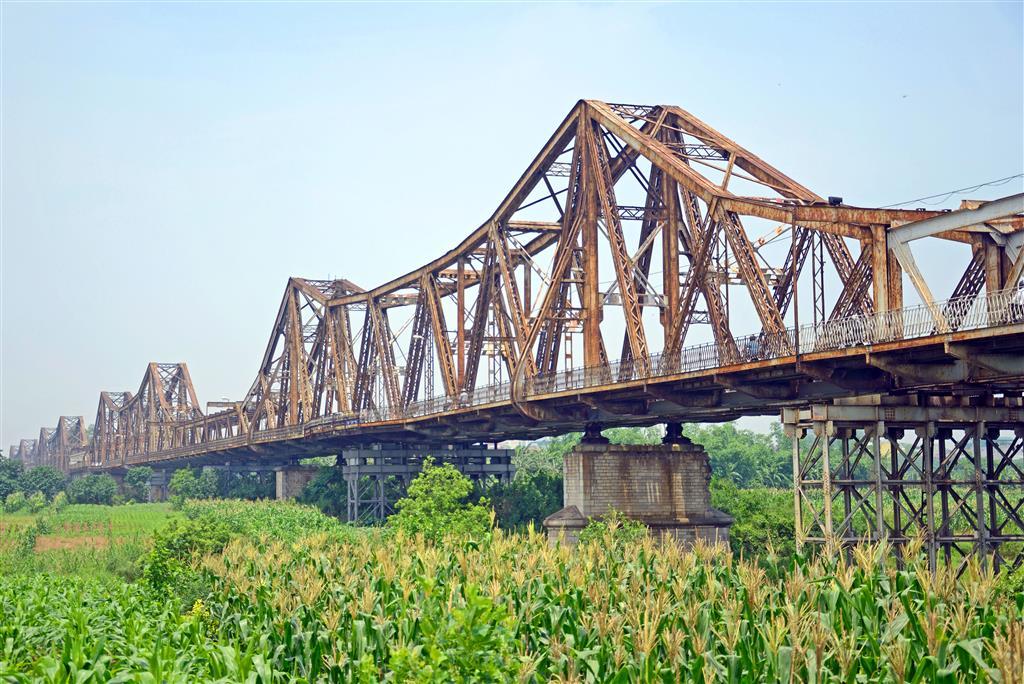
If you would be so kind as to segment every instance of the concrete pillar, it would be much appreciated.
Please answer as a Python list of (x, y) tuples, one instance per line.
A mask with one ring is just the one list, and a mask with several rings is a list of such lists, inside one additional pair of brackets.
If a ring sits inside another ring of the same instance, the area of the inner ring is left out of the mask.
[(170, 479), (170, 473), (165, 470), (154, 470), (150, 479), (150, 496), (149, 500), (152, 502), (161, 502), (166, 500), (168, 496), (168, 491), (167, 486)]
[(301, 494), (305, 487), (316, 475), (319, 471), (319, 467), (290, 466), (275, 468), (275, 495), (278, 500), (292, 499), (296, 498)]
[(651, 534), (662, 540), (691, 545), (697, 537), (712, 542), (727, 543), (732, 518), (710, 506), (710, 464), (704, 449), (672, 430), (668, 443), (657, 445), (615, 445), (585, 440), (564, 457), (564, 508), (543, 521), (551, 540), (561, 537), (567, 542), (574, 544), (581, 529), (593, 518), (605, 515), (614, 510), (647, 525)]

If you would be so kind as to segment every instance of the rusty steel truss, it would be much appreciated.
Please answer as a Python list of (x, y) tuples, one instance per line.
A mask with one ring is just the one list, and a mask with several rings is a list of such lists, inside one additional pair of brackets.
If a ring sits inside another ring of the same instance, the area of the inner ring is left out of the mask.
[(962, 569), (967, 560), (976, 556), (995, 567), (1024, 564), (1024, 408), (989, 398), (982, 404), (913, 397), (888, 397), (865, 401), (813, 406), (808, 410), (785, 410), (783, 420), (793, 445), (796, 537), (798, 548), (808, 544), (849, 546), (865, 540), (888, 541), (899, 550), (919, 539), (932, 570), (941, 564)]
[[(1024, 348), (1024, 316), (1019, 305), (1024, 237), (1021, 198), (965, 205), (961, 212), (858, 208), (819, 196), (679, 107), (612, 104), (587, 100), (575, 105), (490, 217), (451, 250), (407, 274), (367, 290), (345, 280), (289, 279), (257, 376), (244, 398), (200, 407), (185, 364), (150, 364), (138, 391), (101, 393), (93, 438), (87, 445), (71, 440), (58, 457), (65, 468), (115, 468), (136, 463), (254, 461), (337, 452), (342, 447), (377, 443), (468, 444), (565, 432), (589, 424), (640, 425), (672, 420), (722, 420), (868, 392), (928, 391), (1019, 397), (1024, 381), (1018, 353)], [(962, 260), (951, 299), (939, 302), (909, 248), (917, 240), (949, 247), (949, 261)], [(904, 274), (918, 303), (904, 305)]]

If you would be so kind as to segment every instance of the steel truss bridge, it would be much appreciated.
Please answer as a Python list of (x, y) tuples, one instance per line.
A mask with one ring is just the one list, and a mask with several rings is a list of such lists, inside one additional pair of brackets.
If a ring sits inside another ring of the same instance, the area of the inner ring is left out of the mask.
[[(571, 110), (489, 218), (452, 249), (415, 270), (368, 290), (346, 280), (289, 279), (255, 380), (243, 399), (200, 405), (185, 363), (149, 363), (137, 391), (101, 391), (91, 440), (83, 417), (65, 417), (8, 452), (30, 464), (52, 464), (68, 472), (110, 471), (141, 464), (171, 467), (212, 463), (272, 464), (375, 445), (464, 445), (533, 438), (587, 428), (723, 420), (831, 404), (834, 413), (846, 398), (874, 394), (911, 407), (984, 407), (1001, 413), (994, 423), (1009, 435), (993, 486), (1020, 486), (1024, 368), (1024, 194), (989, 202), (965, 201), (958, 211), (859, 208), (819, 196), (679, 107), (612, 104), (586, 100)], [(918, 266), (912, 244), (948, 266), (937, 283)], [(820, 514), (808, 540), (843, 534)], [(1021, 505), (1009, 501), (999, 509), (1024, 534)], [(792, 413), (787, 423), (795, 435), (816, 429)], [(829, 481), (808, 471), (808, 486)], [(865, 501), (860, 511), (875, 511), (879, 502)], [(826, 483), (826, 496), (842, 496)]]

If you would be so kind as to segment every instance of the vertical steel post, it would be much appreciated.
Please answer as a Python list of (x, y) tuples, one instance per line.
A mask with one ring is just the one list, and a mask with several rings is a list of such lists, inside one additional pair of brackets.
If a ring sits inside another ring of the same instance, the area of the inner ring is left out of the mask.
[(980, 557), (982, 568), (987, 570), (988, 564), (988, 530), (985, 522), (984, 507), (984, 478), (981, 466), (982, 453), (981, 438), (986, 429), (984, 421), (979, 421), (974, 424), (974, 432), (972, 442), (974, 470), (976, 539), (977, 553)]
[(824, 503), (823, 515), (825, 528), (824, 535), (827, 541), (835, 542), (832, 517), (832, 484), (830, 458), (831, 435), (836, 431), (832, 422), (815, 421), (815, 432), (821, 435), (820, 446), (822, 450), (822, 488)]
[(935, 422), (929, 421), (922, 427), (917, 428), (917, 433), (922, 440), (922, 462), (923, 484), (926, 509), (926, 520), (927, 524), (926, 541), (929, 571), (935, 572), (937, 568), (937, 556), (934, 499), (935, 495), (934, 474), (933, 440), (935, 429)]
[(792, 460), (794, 495), (794, 512), (795, 540), (797, 553), (802, 551), (806, 534), (804, 528), (802, 515), (803, 479), (800, 455), (801, 439), (804, 431), (797, 424), (798, 418), (791, 424), (792, 436)]
[(881, 437), (885, 429), (885, 423), (881, 421), (876, 421), (873, 426), (872, 447), (875, 471), (875, 497), (876, 503), (875, 540), (880, 541), (887, 537), (883, 506), (884, 504), (882, 469)]

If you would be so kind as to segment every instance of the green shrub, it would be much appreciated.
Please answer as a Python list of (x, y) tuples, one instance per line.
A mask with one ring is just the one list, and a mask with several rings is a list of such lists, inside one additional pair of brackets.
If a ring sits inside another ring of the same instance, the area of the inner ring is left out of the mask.
[(206, 586), (202, 574), (196, 570), (197, 561), (204, 555), (222, 550), (232, 534), (227, 526), (211, 517), (203, 517), (198, 519), (173, 520), (165, 527), (155, 533), (152, 548), (146, 560), (143, 575), (147, 584), (157, 592), (171, 591), (182, 599), (183, 605), (190, 605), (205, 593)]
[(734, 522), (730, 530), (730, 547), (735, 554), (750, 557), (764, 556), (770, 552), (786, 562), (795, 555), (795, 546), (793, 496), (789, 490), (761, 488), (741, 489), (727, 479), (714, 479), (711, 486), (711, 505), (734, 517)]
[(13, 492), (21, 490), (20, 483), (24, 470), (23, 464), (19, 461), (13, 460), (6, 457), (0, 456), (0, 502), (5, 501), (8, 496)]
[(609, 546), (623, 546), (632, 544), (641, 540), (648, 534), (648, 529), (642, 522), (630, 519), (620, 512), (613, 510), (606, 515), (591, 519), (588, 523), (580, 532), (578, 540), (580, 544), (599, 543)]
[(344, 525), (336, 519), (325, 515), (315, 508), (286, 501), (202, 500), (187, 500), (181, 508), (188, 518), (196, 520), (209, 519), (224, 525), (232, 535), (256, 539), (263, 537), (290, 542), (315, 534), (325, 533), (331, 538), (339, 541), (353, 538), (355, 534), (353, 528)]
[(37, 466), (26, 471), (22, 476), (20, 483), (21, 490), (27, 494), (41, 491), (47, 500), (51, 499), (66, 487), (66, 478), (62, 472), (51, 466)]
[(227, 498), (246, 499), (252, 500), (273, 498), (275, 494), (275, 474), (271, 472), (243, 472), (239, 473), (221, 472), (218, 485), (220, 496)]
[(141, 503), (148, 502), (150, 497), (150, 483), (153, 473), (153, 469), (147, 466), (128, 468), (125, 475), (123, 488), (125, 497), (129, 500)]
[(24, 493), (20, 491), (16, 491), (7, 495), (4, 505), (4, 510), (9, 513), (17, 512), (25, 506), (26, 500)]
[(85, 503), (110, 505), (117, 492), (117, 483), (110, 475), (102, 474), (90, 474), (72, 481), (67, 488), (68, 498), (73, 503)]
[(515, 478), (509, 483), (497, 483), (486, 488), (486, 494), (494, 509), (499, 527), (506, 529), (524, 529), (531, 525), (537, 530), (541, 529), (544, 518), (560, 509), (563, 501), (563, 479), (561, 475), (543, 470), (530, 473), (517, 470)]
[(51, 503), (53, 510), (58, 513), (64, 510), (69, 504), (67, 494), (63, 491), (56, 493)]
[(168, 485), (168, 489), (171, 494), (171, 502), (175, 509), (180, 509), (185, 500), (194, 499), (210, 499), (217, 496), (219, 487), (219, 477), (215, 470), (205, 470), (198, 476), (188, 467), (175, 471)]
[(422, 534), (426, 539), (437, 541), (449, 535), (476, 537), (485, 535), (492, 527), (493, 512), (490, 508), (486, 499), (481, 498), (476, 505), (466, 501), (473, 488), (472, 482), (449, 463), (437, 467), (429, 456), (424, 462), (422, 471), (413, 479), (408, 488), (407, 496), (396, 503), (397, 512), (388, 519), (388, 527), (399, 529), (410, 535)]
[(37, 513), (47, 506), (47, 497), (40, 491), (36, 491), (34, 494), (27, 498), (26, 502), (27, 510), (31, 513)]
[(314, 477), (306, 486), (298, 499), (302, 503), (309, 504), (317, 507), (326, 514), (341, 517), (347, 515), (347, 485), (343, 477), (342, 468), (334, 466), (322, 466)]

